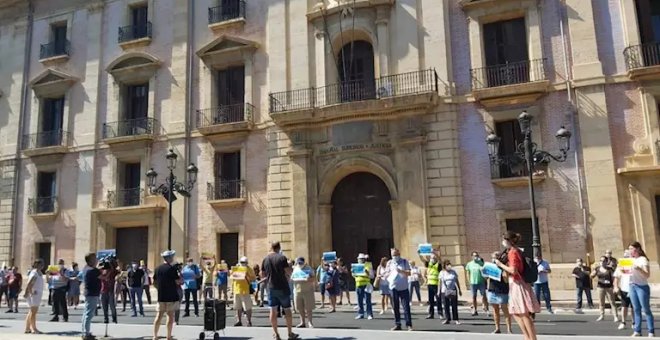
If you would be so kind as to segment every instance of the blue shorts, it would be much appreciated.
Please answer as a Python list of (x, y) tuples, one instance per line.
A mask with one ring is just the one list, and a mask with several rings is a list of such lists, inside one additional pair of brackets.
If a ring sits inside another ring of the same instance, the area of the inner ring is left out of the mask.
[(273, 308), (282, 307), (283, 309), (287, 309), (291, 308), (291, 293), (283, 290), (269, 289), (268, 293), (269, 307)]
[(487, 294), (488, 303), (494, 305), (501, 305), (508, 304), (509, 297), (508, 294), (499, 294), (488, 291)]
[(476, 296), (477, 292), (479, 292), (483, 298), (484, 297), (486, 296), (486, 286), (485, 281), (484, 283), (473, 285), (471, 285), (471, 288), (472, 296)]
[(8, 298), (11, 299), (18, 299), (19, 291), (17, 288), (15, 289), (9, 289), (8, 292)]

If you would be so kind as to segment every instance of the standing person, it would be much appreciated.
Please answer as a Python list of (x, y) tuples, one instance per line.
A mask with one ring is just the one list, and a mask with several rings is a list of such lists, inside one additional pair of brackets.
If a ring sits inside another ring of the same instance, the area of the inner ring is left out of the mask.
[(610, 268), (612, 271), (613, 273), (617, 268), (618, 264), (618, 260), (612, 256), (612, 250), (609, 250), (609, 249), (605, 251), (605, 255), (606, 261), (605, 266)]
[(221, 260), (220, 264), (218, 264), (217, 268), (216, 279), (216, 283), (218, 291), (218, 299), (225, 301), (228, 301), (228, 268), (227, 264), (225, 260)]
[(387, 306), (389, 306), (391, 302), (391, 292), (389, 288), (389, 284), (387, 280), (387, 266), (388, 260), (386, 257), (382, 257), (379, 265), (377, 271), (376, 286), (379, 288), (381, 296), (381, 310), (379, 314), (382, 315), (387, 311)]
[(65, 273), (68, 279), (68, 287), (67, 298), (68, 306), (72, 307), (76, 310), (79, 303), (81, 278), (81, 273), (79, 269), (78, 263), (74, 262), (72, 264), (72, 268)]
[(139, 308), (139, 312), (140, 316), (144, 317), (143, 302), (144, 281), (145, 273), (138, 265), (136, 262), (133, 262), (130, 269), (127, 274), (132, 313), (132, 317), (137, 317), (138, 311), (136, 307), (136, 301)]
[(327, 274), (329, 267), (327, 263), (323, 262), (323, 258), (321, 259), (321, 263), (317, 268), (316, 273), (316, 277), (318, 280), (319, 290), (321, 298), (321, 309), (325, 308), (325, 296), (326, 294), (325, 285), (327, 282)]
[(420, 269), (416, 266), (414, 261), (410, 262), (411, 269), (411, 273), (408, 278), (410, 297), (409, 296), (410, 305), (412, 305), (413, 293), (415, 293), (417, 297), (419, 305), (422, 305), (421, 295), (420, 291), (423, 278), (421, 277)]
[(26, 317), (25, 333), (40, 334), (42, 333), (36, 328), (36, 320), (41, 301), (44, 288), (44, 279), (42, 273), (44, 266), (44, 261), (41, 259), (37, 259), (33, 264), (32, 269), (28, 275), (28, 281), (24, 296), (27, 304), (30, 309)]
[(82, 324), (83, 338), (86, 339), (96, 339), (91, 333), (91, 323), (97, 309), (101, 288), (101, 280), (100, 278), (101, 272), (97, 267), (98, 263), (95, 253), (88, 253), (85, 257), (86, 266), (83, 278), (85, 286), (85, 299), (84, 310), (82, 318)]
[(300, 315), (300, 323), (295, 327), (300, 328), (306, 328), (304, 327), (314, 328), (313, 323), (313, 311), (315, 308), (315, 288), (316, 278), (313, 269), (306, 263), (304, 258), (300, 257), (296, 259), (295, 266), (293, 270), (294, 272), (301, 271), (308, 274), (307, 280), (298, 280), (294, 281), (295, 296), (297, 309)]
[(428, 293), (428, 299), (429, 305), (427, 319), (433, 319), (435, 316), (435, 312), (436, 308), (439, 316), (443, 317), (441, 290), (438, 286), (438, 277), (440, 272), (441, 266), (438, 259), (439, 257), (437, 252), (435, 249), (432, 254), (427, 258), (420, 255), (420, 258), (426, 268), (425, 274)]
[(63, 258), (58, 261), (58, 272), (54, 273), (51, 273), (49, 280), (53, 286), (53, 299), (54, 317), (49, 321), (54, 322), (59, 322), (59, 316), (62, 315), (64, 322), (68, 322), (68, 311), (66, 299), (66, 295), (68, 290), (68, 279), (65, 275), (66, 271)]
[(615, 323), (619, 321), (618, 317), (618, 313), (615, 302), (615, 297), (613, 289), (613, 271), (611, 266), (608, 266), (606, 257), (602, 255), (600, 262), (591, 275), (591, 278), (597, 277), (597, 285), (599, 297), (599, 301), (600, 315), (596, 321), (600, 321), (604, 319), (605, 309), (606, 295), (610, 302), (612, 314), (613, 314)]
[(391, 253), (392, 258), (388, 263), (386, 267), (387, 269), (386, 277), (390, 288), (395, 320), (395, 325), (392, 330), (402, 330), (400, 308), (402, 305), (404, 312), (404, 316), (407, 328), (410, 332), (412, 329), (412, 318), (410, 308), (410, 293), (408, 290), (408, 278), (410, 274), (410, 265), (408, 261), (400, 256), (400, 251), (396, 248), (392, 248)]
[(481, 295), (483, 312), (488, 313), (488, 304), (486, 294), (486, 282), (482, 274), (482, 270), (484, 262), (476, 251), (472, 251), (472, 260), (466, 264), (465, 269), (467, 271), (472, 295), (472, 316), (478, 316), (477, 307), (477, 292)]
[(237, 272), (244, 273), (243, 278), (238, 279), (234, 279), (236, 272), (231, 273), (233, 283), (232, 286), (233, 296), (234, 300), (233, 305), (236, 311), (236, 322), (233, 326), (237, 327), (242, 326), (242, 314), (245, 313), (247, 318), (247, 326), (252, 327), (252, 299), (250, 293), (250, 284), (255, 278), (255, 274), (249, 266), (247, 257), (244, 256), (240, 258), (237, 268)]
[(262, 271), (261, 276), (267, 280), (269, 292), (270, 322), (274, 333), (273, 336), (275, 340), (281, 340), (278, 330), (278, 326), (277, 311), (280, 307), (284, 309), (289, 340), (300, 339), (299, 335), (292, 332), (292, 322), (291, 305), (288, 278), (293, 270), (289, 267), (287, 258), (281, 254), (281, 247), (279, 242), (272, 242), (269, 253), (264, 259), (261, 267)]
[(202, 268), (203, 274), (203, 295), (204, 301), (212, 300), (214, 296), (214, 272), (213, 268), (214, 268), (213, 264), (209, 259)]
[(22, 283), (22, 275), (16, 266), (13, 266), (6, 278), (8, 285), (9, 309), (7, 312), (10, 313), (18, 313), (18, 298), (21, 291)]
[(366, 258), (367, 258), (365, 254), (360, 253), (357, 258), (358, 264), (365, 264), (365, 275), (353, 275), (356, 283), (356, 288), (358, 307), (358, 314), (355, 319), (361, 319), (365, 318), (365, 303), (366, 305), (366, 313), (368, 320), (373, 320), (373, 312), (372, 307), (371, 294), (373, 290), (373, 287), (369, 287), (371, 284), (370, 279), (370, 275), (373, 269), (366, 266)]
[(338, 305), (343, 305), (343, 296), (345, 292), (347, 300), (349, 306), (351, 306), (350, 295), (350, 288), (349, 290), (351, 274), (349, 270), (344, 262), (342, 258), (337, 258), (337, 268), (339, 272), (339, 286), (340, 290), (339, 301)]
[(642, 330), (642, 312), (646, 317), (646, 323), (649, 337), (654, 337), (654, 318), (650, 306), (650, 288), (648, 281), (650, 274), (650, 268), (649, 261), (639, 242), (634, 242), (629, 245), (628, 249), (631, 255), (634, 259), (630, 281), (630, 298), (633, 306), (634, 324), (633, 322), (634, 330), (633, 336), (641, 336)]
[(549, 264), (540, 254), (534, 260), (537, 267), (538, 275), (533, 287), (537, 301), (541, 302), (541, 295), (543, 295), (547, 311), (551, 314), (553, 313), (551, 302), (551, 297), (549, 287), (548, 278), (548, 274), (552, 272)]
[[(507, 327), (507, 331), (510, 335), (512, 333), (511, 324), (511, 319), (508, 308), (509, 292), (508, 278), (507, 274), (503, 271), (500, 281), (489, 278), (488, 280), (488, 286), (487, 295), (489, 304), (493, 307), (493, 314), (495, 326), (495, 330), (491, 333), (497, 334), (501, 333), (500, 324), (501, 317), (500, 312), (501, 311), (505, 318), (505, 323)], [(499, 252), (494, 252), (491, 256), (492, 263), (496, 263), (496, 260), (500, 260), (506, 265), (508, 262), (505, 257)]]
[(104, 318), (104, 323), (109, 323), (109, 311), (111, 315), (113, 323), (117, 324), (117, 314), (115, 292), (116, 279), (119, 274), (115, 260), (106, 258), (102, 261), (103, 263), (100, 276), (101, 282), (101, 302)]
[(149, 305), (152, 303), (151, 292), (150, 293), (152, 282), (152, 272), (146, 265), (144, 260), (140, 260), (140, 268), (144, 271), (145, 275), (144, 276), (143, 291), (147, 298), (147, 302)]
[[(619, 295), (621, 300), (622, 310), (620, 321), (620, 325), (618, 327), (619, 330), (622, 330), (626, 328), (626, 321), (628, 314), (628, 310), (631, 306), (631, 301), (629, 296), (630, 286), (631, 268), (624, 268), (618, 265), (613, 275), (614, 279), (614, 293)], [(626, 249), (624, 253), (624, 258), (630, 258), (630, 252)]]
[(0, 270), (0, 307), (2, 304), (2, 297), (5, 296), (7, 304), (8, 306), (9, 304), (8, 291), (8, 283), (6, 279), (9, 270), (8, 270), (7, 266), (3, 266)]
[(126, 306), (129, 298), (128, 283), (128, 276), (127, 278), (128, 271), (128, 267), (123, 268), (123, 263), (119, 262), (118, 270), (119, 272), (118, 276), (116, 280), (116, 292), (117, 296), (116, 300), (119, 301), (119, 297), (121, 297), (122, 303), (122, 312), (126, 312)]
[(161, 254), (165, 262), (157, 267), (154, 273), (154, 283), (158, 292), (158, 305), (157, 312), (154, 323), (154, 328), (153, 339), (158, 339), (158, 335), (161, 321), (163, 316), (167, 314), (167, 339), (172, 339), (172, 332), (174, 320), (174, 314), (175, 310), (179, 309), (179, 296), (177, 292), (177, 286), (181, 285), (182, 283), (178, 264), (174, 261), (175, 251), (169, 250)]
[(189, 258), (186, 266), (182, 269), (181, 273), (183, 280), (184, 284), (185, 302), (185, 312), (183, 317), (190, 317), (190, 299), (192, 295), (195, 316), (199, 318), (199, 306), (197, 296), (197, 292), (198, 288), (197, 283), (197, 279), (202, 275), (198, 267), (194, 262), (192, 258)]
[(540, 306), (533, 293), (531, 287), (523, 278), (525, 262), (522, 252), (517, 246), (521, 240), (521, 235), (510, 231), (504, 235), (502, 244), (507, 250), (507, 264), (502, 263), (500, 260), (496, 260), (495, 264), (508, 274), (509, 280), (509, 313), (513, 315), (522, 331), (524, 335), (524, 340), (537, 340), (537, 335), (534, 322), (530, 314), (540, 313)]
[(573, 270), (572, 275), (575, 278), (576, 282), (577, 298), (576, 313), (582, 313), (582, 293), (584, 292), (587, 298), (588, 305), (590, 309), (593, 309), (593, 302), (591, 292), (591, 286), (592, 284), (590, 274), (590, 268), (586, 266), (581, 258), (576, 259), (576, 266)]
[(448, 260), (443, 261), (443, 269), (439, 274), (439, 280), (441, 287), (441, 291), (444, 298), (444, 308), (445, 320), (442, 324), (449, 324), (453, 319), (456, 325), (460, 325), (458, 314), (458, 296), (462, 296), (462, 292), (460, 286), (458, 274), (452, 268), (451, 262)]
[(253, 267), (253, 272), (255, 273), (255, 277), (256, 285), (254, 290), (254, 294), (255, 304), (258, 306), (263, 307), (264, 299), (264, 291), (262, 287), (263, 286), (261, 282), (262, 279), (260, 275), (261, 273), (260, 267), (257, 263)]
[(336, 261), (329, 264), (327, 275), (327, 281), (325, 285), (325, 289), (328, 295), (330, 301), (331, 309), (329, 313), (336, 313), (337, 296), (341, 296), (340, 281), (340, 273), (337, 267)]

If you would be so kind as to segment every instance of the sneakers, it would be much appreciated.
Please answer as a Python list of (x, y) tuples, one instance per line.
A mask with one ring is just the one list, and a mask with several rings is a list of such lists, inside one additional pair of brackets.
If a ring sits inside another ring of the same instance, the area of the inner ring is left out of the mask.
[(603, 320), (604, 318), (603, 314), (602, 316), (601, 314), (596, 320), (596, 322), (599, 322)]
[(548, 309), (548, 313), (551, 314), (555, 314), (555, 313), (552, 309)]
[(308, 328), (312, 328), (313, 330), (314, 326), (311, 322), (310, 322), (308, 322)]
[(625, 323), (620, 323), (618, 327), (618, 330), (624, 330), (626, 327)]
[(59, 318), (57, 316), (53, 317), (50, 321), (49, 319), (49, 322), (59, 322)]
[(473, 311), (471, 315), (472, 316), (478, 316), (478, 312), (477, 311)]
[(395, 327), (391, 328), (391, 331), (400, 331), (402, 329), (401, 326), (393, 326)]
[(353, 310), (358, 310), (359, 308), (358, 304), (357, 306), (356, 304), (353, 308)]
[(458, 321), (455, 321), (455, 325), (461, 325), (460, 321), (456, 320)]
[(633, 337), (641, 337), (641, 334), (636, 332), (635, 332), (630, 336)]
[(381, 310), (379, 313), (379, 315), (383, 315), (384, 314), (384, 310)]
[(6, 310), (6, 313), (13, 313), (15, 312), (11, 309), (10, 308), (7, 312)]
[(234, 327), (240, 327), (242, 326), (242, 322), (241, 321), (237, 321), (234, 325)]
[(360, 319), (364, 319), (364, 316), (362, 315), (358, 315), (354, 318), (357, 320)]
[(450, 323), (450, 321), (449, 320), (445, 320), (441, 323), (444, 325), (446, 325)]
[(649, 333), (648, 336), (650, 338), (654, 338), (654, 333)]
[(576, 308), (575, 311), (576, 314), (583, 314), (583, 312), (581, 308)]
[(373, 320), (373, 316), (371, 315), (370, 315), (366, 318), (369, 320)]
[(426, 320), (430, 319), (434, 319), (434, 316), (430, 315), (429, 315), (424, 319), (428, 319)]
[(407, 329), (409, 331), (413, 331), (413, 327), (412, 326), (408, 326)]
[(613, 321), (614, 323), (618, 323), (619, 322), (619, 318), (617, 317), (615, 317)]

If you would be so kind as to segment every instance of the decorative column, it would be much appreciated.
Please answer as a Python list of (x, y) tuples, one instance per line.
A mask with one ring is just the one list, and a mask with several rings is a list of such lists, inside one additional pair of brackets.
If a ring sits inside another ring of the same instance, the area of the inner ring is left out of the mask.
[(389, 56), (390, 52), (389, 41), (389, 32), (388, 27), (390, 10), (389, 6), (379, 6), (377, 9), (377, 18), (375, 22), (377, 28), (378, 50), (380, 77), (389, 75)]
[(307, 149), (289, 150), (288, 155), (290, 159), (292, 182), (291, 189), (292, 187), (292, 230), (291, 239), (282, 241), (290, 241), (292, 253), (296, 256), (300, 256), (309, 257), (310, 244), (309, 231), (309, 224), (308, 193), (307, 174), (309, 166), (309, 158), (311, 151)]
[(315, 229), (315, 233), (316, 237), (313, 239), (311, 259), (309, 263), (316, 263), (320, 258), (323, 251), (330, 251), (332, 248), (332, 204), (319, 204), (318, 208), (319, 222)]
[(244, 74), (244, 102), (246, 103), (255, 104), (253, 96), (253, 55), (252, 51), (248, 52), (243, 52)]

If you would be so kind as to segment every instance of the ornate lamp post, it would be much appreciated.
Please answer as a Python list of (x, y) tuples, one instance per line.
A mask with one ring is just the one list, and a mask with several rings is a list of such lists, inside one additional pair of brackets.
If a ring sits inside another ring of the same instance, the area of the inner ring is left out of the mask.
[(183, 183), (179, 182), (173, 172), (175, 170), (178, 156), (174, 153), (173, 149), (169, 149), (166, 158), (168, 162), (169, 175), (166, 179), (165, 183), (158, 185), (156, 183), (158, 174), (152, 167), (146, 174), (148, 181), (148, 186), (151, 194), (162, 194), (168, 201), (169, 208), (168, 213), (169, 217), (168, 226), (168, 250), (172, 250), (172, 204), (176, 197), (174, 194), (175, 191), (185, 197), (190, 197), (190, 191), (192, 190), (197, 179), (198, 169), (193, 162), (187, 167), (188, 179), (187, 183)]
[(568, 152), (570, 147), (570, 141), (571, 133), (562, 126), (555, 135), (560, 145), (560, 153), (557, 155), (538, 149), (536, 143), (532, 142), (532, 132), (531, 128), (532, 116), (525, 111), (523, 111), (518, 118), (521, 131), (524, 136), (524, 141), (516, 146), (517, 151), (510, 157), (502, 157), (498, 154), (499, 150), (500, 137), (492, 133), (487, 136), (486, 141), (488, 148), (489, 158), (492, 165), (512, 165), (526, 163), (529, 191), (532, 228), (533, 235), (532, 239), (533, 255), (537, 256), (541, 255), (541, 251), (540, 234), (537, 219), (534, 189), (533, 176), (536, 164), (546, 164), (553, 160), (558, 162), (562, 162), (566, 161)]

